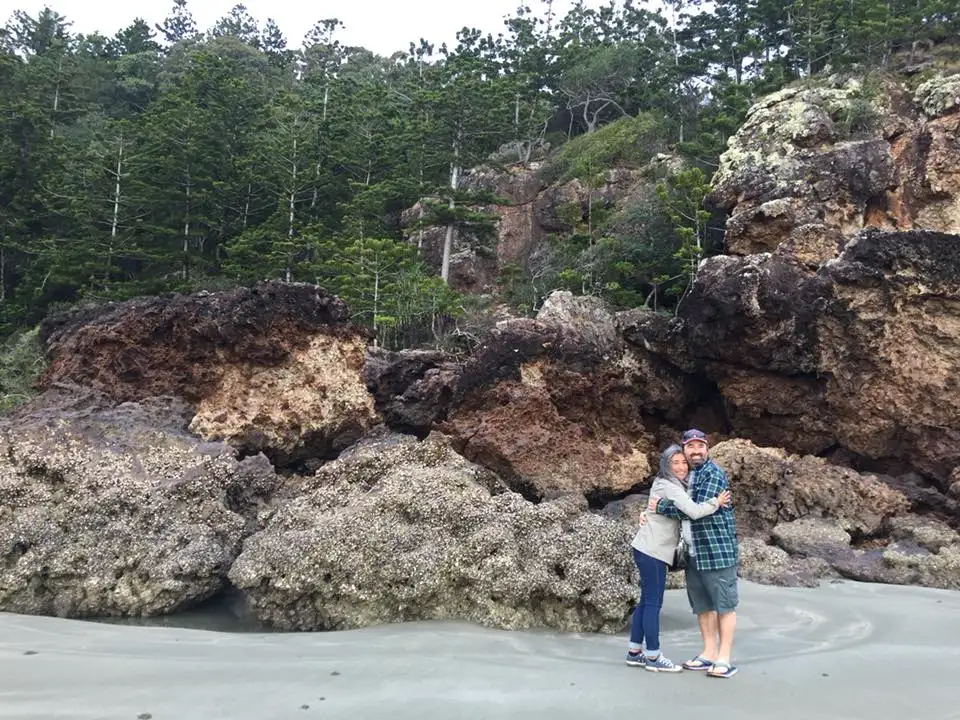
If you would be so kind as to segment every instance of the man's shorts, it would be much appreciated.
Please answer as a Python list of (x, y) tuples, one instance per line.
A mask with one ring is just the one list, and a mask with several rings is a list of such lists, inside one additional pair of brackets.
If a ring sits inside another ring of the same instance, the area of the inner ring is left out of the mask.
[(695, 562), (692, 558), (685, 571), (685, 580), (688, 599), (694, 614), (698, 615), (705, 612), (715, 611), (719, 613), (724, 613), (734, 611), (738, 604), (738, 589), (737, 570), (736, 566), (715, 570), (700, 571), (691, 566)]

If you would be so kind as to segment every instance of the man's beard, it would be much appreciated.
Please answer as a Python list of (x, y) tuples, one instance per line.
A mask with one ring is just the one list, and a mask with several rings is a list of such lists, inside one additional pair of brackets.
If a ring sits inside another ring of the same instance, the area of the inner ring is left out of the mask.
[(688, 459), (689, 464), (693, 467), (699, 467), (703, 465), (707, 460), (706, 456), (695, 458), (692, 457)]

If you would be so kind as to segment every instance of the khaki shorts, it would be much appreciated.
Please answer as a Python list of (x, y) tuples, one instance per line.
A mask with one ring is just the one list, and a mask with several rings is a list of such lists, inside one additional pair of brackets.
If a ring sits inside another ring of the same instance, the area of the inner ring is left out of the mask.
[[(701, 571), (689, 566), (685, 569), (685, 580), (688, 599), (693, 613), (698, 615), (707, 612), (727, 613), (735, 610), (738, 604), (738, 583), (736, 566), (715, 570)], [(691, 565), (695, 562), (691, 557)]]

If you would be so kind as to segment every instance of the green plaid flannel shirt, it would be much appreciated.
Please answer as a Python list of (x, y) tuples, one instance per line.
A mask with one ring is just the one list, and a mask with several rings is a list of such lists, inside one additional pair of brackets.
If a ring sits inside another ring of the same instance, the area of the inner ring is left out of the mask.
[[(715, 513), (700, 519), (690, 521), (694, 545), (696, 569), (703, 571), (716, 570), (738, 565), (738, 545), (734, 515), (731, 507), (723, 507)], [(715, 497), (729, 486), (724, 471), (710, 459), (703, 465), (691, 472), (690, 484), (692, 501), (700, 503)], [(662, 499), (658, 501), (656, 513), (679, 520), (688, 520), (687, 516), (677, 510), (672, 501)]]

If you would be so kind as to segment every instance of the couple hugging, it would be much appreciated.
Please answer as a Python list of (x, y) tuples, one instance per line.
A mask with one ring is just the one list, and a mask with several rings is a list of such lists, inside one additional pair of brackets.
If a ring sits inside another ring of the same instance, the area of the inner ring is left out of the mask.
[[(653, 484), (646, 513), (641, 518), (640, 527), (632, 542), (633, 556), (640, 573), (640, 599), (633, 613), (627, 664), (644, 667), (653, 672), (705, 671), (709, 677), (731, 678), (738, 670), (730, 661), (738, 600), (737, 573), (738, 550), (735, 524), (726, 474), (710, 459), (706, 435), (698, 429), (683, 432), (681, 445), (671, 445), (661, 455), (659, 473)], [(659, 639), (659, 618), (663, 601), (667, 570), (684, 566), (687, 596), (693, 612), (697, 615), (703, 646), (700, 654), (678, 667), (661, 653)]]

